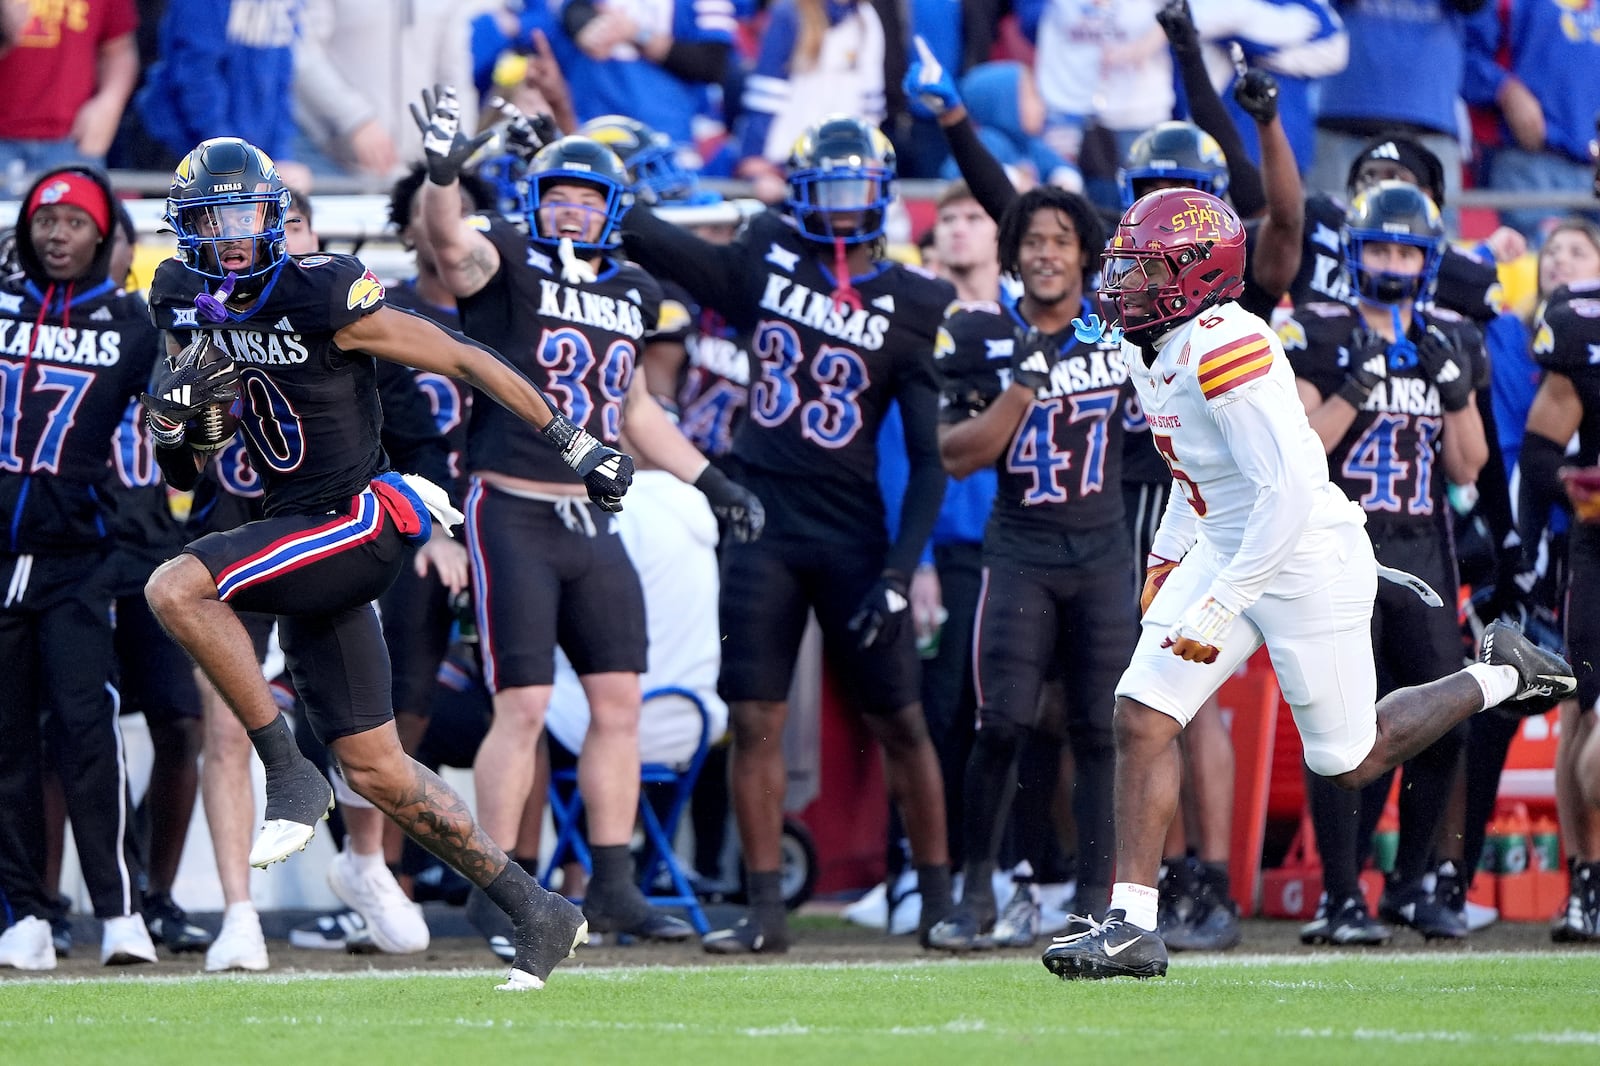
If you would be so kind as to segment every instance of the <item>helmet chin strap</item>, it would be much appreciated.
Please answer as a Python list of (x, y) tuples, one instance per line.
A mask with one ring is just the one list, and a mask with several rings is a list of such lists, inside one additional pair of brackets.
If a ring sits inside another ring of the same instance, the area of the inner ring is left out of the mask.
[(850, 269), (848, 261), (848, 249), (842, 238), (836, 236), (833, 241), (834, 247), (834, 259), (835, 287), (831, 293), (832, 308), (836, 313), (843, 307), (848, 307), (852, 313), (862, 311), (863, 302), (859, 294), (852, 285)]
[(238, 281), (238, 274), (230, 271), (215, 293), (200, 293), (194, 297), (194, 305), (207, 320), (214, 323), (221, 323), (227, 321), (228, 313), (225, 304), (232, 294)]

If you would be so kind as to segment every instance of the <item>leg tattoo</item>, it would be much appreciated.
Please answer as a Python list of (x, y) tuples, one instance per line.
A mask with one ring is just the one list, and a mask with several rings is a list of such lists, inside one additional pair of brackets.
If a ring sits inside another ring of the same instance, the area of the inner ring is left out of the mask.
[(422, 846), (481, 888), (490, 884), (506, 866), (507, 856), (477, 824), (459, 794), (433, 772), (412, 760), (407, 760), (412, 774), (411, 780), (399, 790), (393, 806), (386, 811), (402, 829)]

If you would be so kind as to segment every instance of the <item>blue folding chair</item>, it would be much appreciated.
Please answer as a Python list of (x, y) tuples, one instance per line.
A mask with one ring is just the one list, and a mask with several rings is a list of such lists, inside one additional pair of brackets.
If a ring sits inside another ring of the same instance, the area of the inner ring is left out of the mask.
[[(642, 696), (644, 705), (657, 698), (675, 696), (689, 701), (697, 709), (701, 725), (699, 742), (690, 761), (681, 768), (662, 763), (641, 764), (640, 818), (645, 836), (645, 850), (637, 868), (640, 886), (653, 906), (685, 908), (692, 926), (703, 937), (711, 927), (673, 847), (677, 831), (707, 756), (710, 740), (710, 715), (700, 696), (682, 687), (669, 686), (653, 689)], [(592, 874), (592, 857), (581, 832), (582, 799), (576, 767), (552, 772), (547, 798), (558, 837), (542, 877), (545, 886), (552, 885), (554, 874), (565, 861), (579, 861), (587, 874)], [(647, 794), (650, 785), (672, 785), (671, 799), (664, 817), (658, 815)], [(652, 894), (651, 889), (664, 871), (674, 889), (671, 894)]]

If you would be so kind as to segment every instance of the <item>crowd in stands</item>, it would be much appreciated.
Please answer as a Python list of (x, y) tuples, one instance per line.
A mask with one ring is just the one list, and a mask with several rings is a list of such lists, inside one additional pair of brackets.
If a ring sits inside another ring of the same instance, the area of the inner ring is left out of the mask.
[[(74, 946), (59, 883), (62, 823), (70, 818), (106, 964), (155, 963), (157, 950), (206, 953), (206, 970), (266, 970), (269, 951), (248, 888), (253, 740), (145, 605), (144, 582), (191, 539), (259, 518), (262, 487), (241, 437), (213, 445), (208, 473), (189, 491), (163, 483), (139, 397), (163, 350), (142, 296), (122, 289), (140, 236), (121, 203), (120, 171), (175, 171), (174, 196), (211, 138), (239, 138), (266, 154), (287, 192), (275, 232), (279, 256), (325, 258), (308, 197), (322, 189), (381, 191), (414, 273), (373, 282), (381, 299), (549, 371), (541, 387), (593, 415), (641, 466), (616, 520), (590, 505), (554, 455), (527, 457), (505, 412), (449, 376), (379, 362), (384, 449), (392, 466), (442, 487), (466, 544), (436, 534), (379, 601), (399, 742), (422, 766), (475, 769), (481, 831), (536, 877), (546, 774), (574, 764), (587, 806), (590, 864), (562, 875), (595, 932), (682, 942), (692, 930), (643, 901), (630, 853), (642, 760), (681, 763), (694, 753), (703, 706), (714, 745), (696, 793), (694, 881), (737, 884), (722, 843), (737, 822), (750, 915), (703, 941), (715, 953), (781, 952), (789, 943), (777, 868), (785, 707), (808, 607), (825, 635), (828, 664), (884, 751), (893, 801), (887, 880), (855, 912), (943, 951), (1027, 945), (1109, 905), (1113, 685), (1134, 647), (1146, 560), (1173, 481), (1124, 375), (1073, 401), (1074, 463), (1102, 463), (1110, 491), (1069, 493), (1048, 404), (1008, 392), (1038, 334), (1073, 336), (1103, 362), (1094, 292), (1105, 226), (1145, 193), (1178, 186), (1225, 196), (1252, 232), (1242, 304), (1275, 326), (1339, 485), (1366, 510), (1379, 561), (1471, 595), (1459, 619), (1385, 587), (1374, 626), (1381, 692), (1446, 676), (1497, 616), (1574, 653), (1579, 696), (1561, 704), (1556, 797), (1572, 892), (1550, 930), (1558, 942), (1600, 942), (1600, 678), (1576, 653), (1596, 650), (1596, 486), (1559, 471), (1600, 466), (1591, 331), (1600, 276), (1600, 176), (1600, 7), (1547, 0), (552, 0), (0, 0), (0, 197), (20, 202), (0, 273), (0, 567), (0, 650), (39, 665), (0, 684), (0, 967), (48, 969)], [(1457, 940), (1485, 919), (1465, 902), (1516, 719), (1484, 713), (1404, 765), (1398, 853), (1377, 915), (1358, 886), (1392, 779), (1350, 794), (1307, 774), (1327, 896), (1302, 938), (1335, 946), (1388, 943), (1396, 926)], [(486, 891), (403, 837), (333, 766), (286, 674), (274, 679), (304, 752), (330, 774), (339, 855), (327, 876), (345, 908), (293, 931), (295, 946), (415, 953), (430, 939), (419, 900), (460, 902), (498, 956), (521, 965), (516, 931)], [(1159, 928), (1175, 949), (1227, 950), (1241, 939), (1227, 874), (1233, 751), (1213, 700), (1183, 734), (1184, 808), (1164, 846)], [(589, 364), (533, 333), (555, 302), (486, 327), (523, 256), (562, 284), (649, 309), (624, 369), (576, 386)], [(45, 340), (121, 367), (80, 419), (110, 444), (69, 460), (16, 448), (18, 420), (49, 422), (87, 386)], [(226, 908), (219, 931), (189, 918), (172, 887), (197, 795), (208, 818)], [(759, 313), (804, 307), (818, 333), (858, 344), (795, 392), (802, 344)], [(134, 812), (114, 719), (136, 711), (148, 717), (157, 766)], [(829, 166), (847, 147), (864, 171), (853, 231), (832, 230)], [(542, 220), (595, 172), (608, 198), (547, 233)], [(1460, 210), (1464, 187), (1517, 195), (1491, 220)], [(938, 181), (939, 195), (911, 211), (891, 193), (894, 178)], [(725, 179), (760, 204), (723, 214), (705, 179)], [(258, 663), (271, 659), (272, 617), (243, 613)], [(1419, 248), (1415, 266), (1371, 266), (1364, 245)], [(1380, 397), (1420, 363), (1416, 411)], [(761, 290), (762, 262), (820, 282)], [(665, 686), (696, 696), (643, 703), (640, 695)]]

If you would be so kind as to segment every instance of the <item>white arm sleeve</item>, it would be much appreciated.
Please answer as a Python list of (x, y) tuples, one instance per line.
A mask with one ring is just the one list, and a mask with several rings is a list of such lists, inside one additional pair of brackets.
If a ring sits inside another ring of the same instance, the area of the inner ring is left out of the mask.
[(1210, 595), (1225, 607), (1239, 613), (1256, 602), (1293, 553), (1307, 523), (1313, 499), (1312, 486), (1296, 472), (1286, 445), (1298, 435), (1291, 416), (1304, 418), (1298, 410), (1289, 411), (1271, 402), (1272, 392), (1251, 388), (1236, 400), (1213, 408), (1212, 414), (1242, 475), (1255, 487), (1255, 498), (1238, 551), (1212, 584)]
[(1160, 558), (1172, 561), (1180, 561), (1193, 546), (1197, 539), (1197, 518), (1180, 483), (1175, 480), (1171, 485), (1162, 520), (1152, 540), (1150, 553)]

